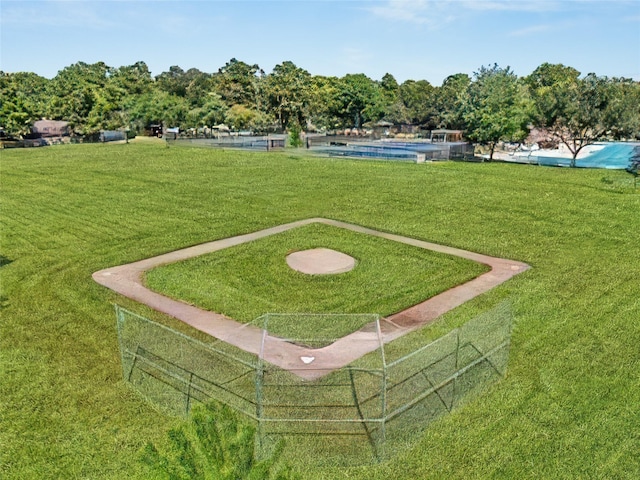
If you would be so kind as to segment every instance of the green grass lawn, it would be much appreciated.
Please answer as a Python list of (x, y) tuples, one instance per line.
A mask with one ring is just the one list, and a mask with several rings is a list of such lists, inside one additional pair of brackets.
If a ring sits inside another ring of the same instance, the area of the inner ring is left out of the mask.
[(640, 478), (640, 262), (638, 255), (640, 192), (632, 190), (632, 177), (624, 172), (497, 164), (438, 163), (421, 165), (292, 157), (286, 153), (225, 152), (134, 143), (127, 145), (78, 145), (2, 151), (0, 165), (1, 290), (0, 331), (0, 477), (12, 479), (105, 478), (150, 478), (139, 452), (147, 441), (159, 442), (176, 420), (160, 414), (131, 391), (122, 380), (112, 302), (172, 325), (177, 323), (124, 299), (91, 281), (92, 272), (208, 241), (238, 235), (305, 218), (324, 217), (530, 264), (533, 268), (446, 315), (435, 327), (412, 334), (408, 340), (419, 344), (512, 296), (515, 320), (508, 376), (483, 395), (433, 424), (415, 446), (392, 461), (377, 466), (304, 472), (304, 478), (344, 479), (489, 478)]
[[(377, 313), (385, 316), (405, 309), (452, 287), (469, 280), (488, 270), (486, 266), (464, 259), (372, 236), (322, 224), (313, 224), (184, 261), (153, 269), (146, 274), (146, 283), (152, 289), (212, 311), (224, 314), (239, 321), (249, 322), (266, 313)], [(307, 275), (293, 270), (285, 263), (288, 253), (319, 247), (329, 248), (348, 254), (357, 260), (356, 269), (337, 275)], [(278, 332), (272, 333), (289, 337), (333, 339), (342, 337), (363, 326), (333, 321), (326, 317), (316, 317), (321, 324), (310, 325), (300, 331), (300, 326), (281, 324)]]

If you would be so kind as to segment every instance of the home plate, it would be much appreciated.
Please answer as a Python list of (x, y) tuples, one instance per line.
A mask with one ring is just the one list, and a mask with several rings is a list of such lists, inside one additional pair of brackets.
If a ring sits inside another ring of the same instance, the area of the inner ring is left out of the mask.
[(289, 254), (286, 258), (287, 264), (293, 269), (302, 273), (316, 275), (336, 274), (351, 271), (355, 266), (356, 262), (354, 258), (346, 254), (331, 249), (323, 248), (317, 248), (313, 249), (300, 251)]
[(315, 357), (301, 356), (300, 358), (303, 363), (308, 364), (312, 363), (315, 359)]

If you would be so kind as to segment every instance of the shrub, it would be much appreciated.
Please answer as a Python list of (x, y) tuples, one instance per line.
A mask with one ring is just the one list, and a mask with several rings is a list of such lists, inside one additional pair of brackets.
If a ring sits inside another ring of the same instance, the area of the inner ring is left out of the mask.
[(203, 404), (193, 408), (189, 421), (168, 431), (168, 441), (164, 448), (159, 449), (151, 443), (147, 444), (143, 452), (142, 459), (159, 477), (174, 480), (261, 480), (271, 478), (275, 480), (292, 480), (300, 477), (293, 474), (290, 468), (286, 466), (276, 470), (275, 465), (282, 450), (282, 444), (271, 457), (258, 461), (254, 457), (254, 447), (255, 427), (247, 421), (241, 421), (236, 413), (229, 407), (215, 403)]
[(289, 145), (292, 147), (297, 148), (302, 146), (301, 129), (300, 125), (295, 121), (289, 128)]

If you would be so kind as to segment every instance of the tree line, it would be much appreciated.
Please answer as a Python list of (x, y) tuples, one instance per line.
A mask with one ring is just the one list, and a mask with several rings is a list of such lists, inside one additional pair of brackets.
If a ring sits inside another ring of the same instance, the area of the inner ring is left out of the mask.
[(577, 155), (585, 145), (600, 139), (640, 139), (640, 82), (629, 79), (601, 76), (592, 73), (582, 76), (574, 67), (544, 63), (526, 77), (518, 77), (509, 67), (483, 66), (471, 75), (459, 72), (446, 78), (439, 87), (424, 80), (407, 80), (400, 84), (389, 72), (378, 82), (363, 74), (348, 74), (342, 77), (313, 75), (288, 60), (277, 65), (268, 75), (256, 64), (251, 65), (233, 58), (215, 73), (207, 73), (194, 68), (185, 70), (176, 65), (153, 78), (145, 62), (113, 68), (102, 62), (91, 64), (79, 62), (64, 68), (51, 80), (30, 72), (0, 73), (0, 126), (10, 135), (28, 134), (34, 121), (43, 118), (66, 120), (77, 134), (84, 135), (103, 130), (128, 129), (139, 134), (152, 124), (162, 124), (183, 129), (225, 124), (236, 130), (250, 130), (261, 133), (297, 129), (322, 131), (370, 125), (382, 120), (395, 124), (417, 125), (429, 130), (439, 128), (463, 130), (468, 139), (493, 149), (499, 141), (522, 142), (532, 126), (542, 129)]

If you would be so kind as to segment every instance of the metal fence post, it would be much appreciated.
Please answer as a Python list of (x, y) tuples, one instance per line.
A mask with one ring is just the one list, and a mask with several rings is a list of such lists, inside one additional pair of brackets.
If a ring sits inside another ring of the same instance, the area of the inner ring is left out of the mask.
[(123, 335), (124, 337), (124, 331), (123, 333), (125, 322), (124, 313), (122, 309), (116, 304), (114, 306), (116, 314), (117, 322), (117, 330), (118, 344), (120, 352), (121, 360), (121, 364), (123, 375), (123, 379), (127, 380), (128, 377), (125, 364), (125, 349)]
[(188, 415), (190, 411), (191, 389), (192, 391), (193, 377), (194, 376), (193, 372), (190, 372), (189, 382), (187, 391), (186, 404), (185, 414)]
[(268, 315), (265, 315), (265, 319), (263, 325), (262, 341), (260, 350), (256, 364), (255, 379), (256, 415), (258, 426), (257, 431), (259, 452), (260, 456), (265, 455), (265, 446), (266, 442), (264, 436), (264, 426), (263, 413), (264, 415), (263, 396), (264, 370), (264, 347), (267, 335)]
[(455, 330), (456, 334), (456, 340), (455, 363), (455, 375), (453, 381), (453, 390), (451, 410), (458, 404), (457, 398), (458, 390), (457, 386), (458, 382), (459, 365), (460, 345), (460, 333), (461, 329), (460, 327)]

